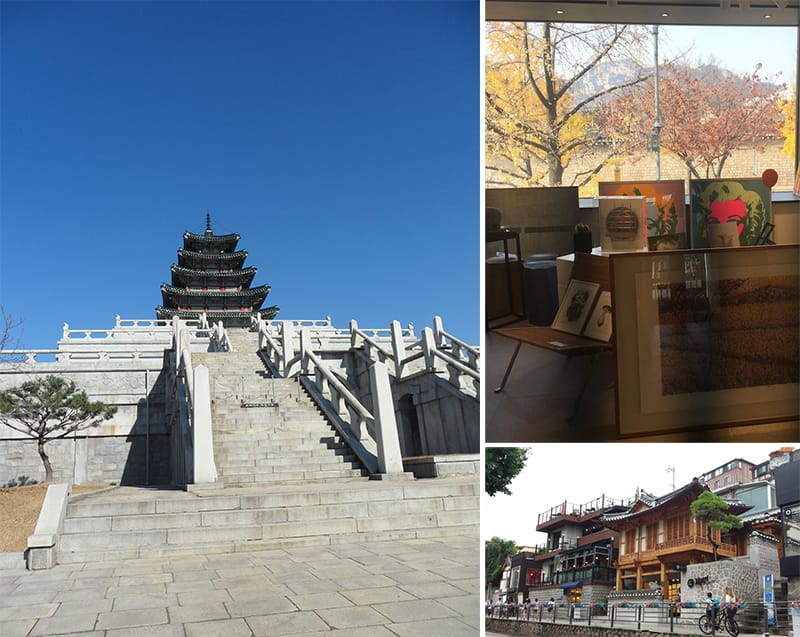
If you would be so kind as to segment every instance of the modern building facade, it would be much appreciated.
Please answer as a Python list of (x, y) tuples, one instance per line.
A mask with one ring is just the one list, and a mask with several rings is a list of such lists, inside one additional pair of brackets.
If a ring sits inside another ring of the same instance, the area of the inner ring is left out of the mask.
[(517, 589), (530, 599), (548, 600), (552, 597), (560, 600), (564, 599), (572, 603), (596, 603), (605, 598), (615, 581), (613, 565), (618, 551), (619, 534), (603, 525), (601, 521), (603, 513), (623, 511), (626, 507), (624, 501), (602, 496), (585, 504), (573, 504), (566, 501), (538, 515), (537, 531), (548, 533), (546, 546), (530, 550), (519, 564), (520, 570)]

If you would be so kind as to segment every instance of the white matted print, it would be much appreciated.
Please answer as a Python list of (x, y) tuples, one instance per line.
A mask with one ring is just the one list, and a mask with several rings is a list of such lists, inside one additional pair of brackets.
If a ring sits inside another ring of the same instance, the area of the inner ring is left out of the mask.
[(572, 279), (564, 296), (552, 326), (553, 329), (577, 335), (581, 334), (594, 301), (599, 290), (599, 284)]
[(613, 333), (612, 317), (611, 295), (609, 291), (602, 291), (592, 313), (586, 325), (583, 336), (605, 342), (609, 342)]

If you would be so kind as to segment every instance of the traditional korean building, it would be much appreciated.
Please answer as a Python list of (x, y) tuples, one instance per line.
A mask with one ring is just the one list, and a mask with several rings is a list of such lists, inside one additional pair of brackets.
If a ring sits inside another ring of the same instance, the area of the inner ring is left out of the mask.
[(525, 558), (526, 573), (520, 573), (519, 582), (528, 597), (547, 601), (550, 597), (574, 603), (596, 603), (604, 599), (615, 582), (614, 561), (618, 552), (619, 535), (617, 531), (605, 527), (601, 517), (606, 513), (625, 511), (627, 507), (622, 501), (604, 496), (581, 505), (564, 502), (538, 515), (537, 531), (547, 533), (547, 545), (540, 551)]
[(240, 237), (238, 233), (219, 235), (214, 234), (211, 227), (210, 214), (206, 214), (206, 231), (201, 235), (185, 231), (183, 249), (178, 250), (178, 263), (171, 266), (171, 284), (161, 284), (162, 304), (156, 308), (157, 319), (169, 320), (176, 315), (184, 319), (197, 320), (203, 312), (211, 323), (221, 321), (228, 327), (250, 327), (252, 316), (259, 312), (266, 319), (272, 319), (279, 311), (278, 306), (260, 309), (270, 290), (268, 284), (250, 288), (258, 268), (243, 266), (248, 254), (246, 250), (236, 250)]
[[(642, 494), (629, 510), (623, 513), (610, 513), (603, 516), (602, 523), (608, 528), (616, 530), (620, 535), (619, 553), (616, 565), (616, 591), (641, 591), (650, 589), (673, 601), (680, 592), (681, 574), (688, 565), (713, 561), (713, 548), (707, 537), (707, 526), (692, 516), (690, 506), (700, 493), (710, 489), (697, 478), (688, 484), (658, 499)], [(719, 530), (712, 529), (711, 536), (718, 545), (718, 556), (732, 558), (747, 555), (746, 528), (721, 537)], [(729, 513), (742, 514), (752, 506), (728, 500)]]

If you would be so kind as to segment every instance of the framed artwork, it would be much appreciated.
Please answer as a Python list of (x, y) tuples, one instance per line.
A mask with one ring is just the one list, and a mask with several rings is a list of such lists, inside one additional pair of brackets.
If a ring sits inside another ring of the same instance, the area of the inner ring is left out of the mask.
[(646, 227), (647, 237), (685, 233), (687, 229), (686, 221), (685, 188), (684, 179), (670, 180), (599, 182), (599, 196), (644, 196), (646, 200)]
[(598, 200), (598, 209), (602, 252), (625, 251), (634, 251), (646, 249), (646, 201), (644, 197), (624, 196), (606, 197), (600, 196)]
[(609, 291), (602, 291), (586, 324), (583, 334), (585, 337), (606, 342), (611, 340), (613, 329), (611, 295)]
[(651, 251), (660, 251), (686, 249), (689, 247), (685, 231), (680, 233), (651, 236), (648, 237), (648, 249)]
[[(502, 211), (502, 226), (520, 232), (521, 252), (520, 259), (531, 254), (544, 253), (565, 254), (573, 252), (573, 233), (580, 214), (580, 202), (577, 186), (559, 186), (555, 187), (510, 188), (485, 188), (485, 205)], [(498, 249), (487, 245), (487, 254), (493, 254)]]
[(576, 335), (580, 335), (583, 331), (587, 319), (600, 287), (598, 283), (595, 283), (572, 279), (563, 298), (551, 327), (554, 329)]
[(736, 222), (740, 246), (755, 246), (765, 224), (771, 222), (771, 191), (761, 178), (742, 179), (712, 180), (690, 180), (690, 244), (692, 248), (705, 248), (710, 246), (709, 225), (717, 223)]
[(708, 235), (710, 247), (738, 247), (740, 244), (738, 230), (738, 223), (735, 221), (728, 221), (723, 223), (712, 223), (707, 226), (708, 230)]
[(800, 245), (777, 245), (729, 249), (710, 249), (676, 252), (611, 255), (612, 305), (616, 359), (617, 426), (620, 437), (763, 422), (792, 421), (800, 417), (800, 270)]

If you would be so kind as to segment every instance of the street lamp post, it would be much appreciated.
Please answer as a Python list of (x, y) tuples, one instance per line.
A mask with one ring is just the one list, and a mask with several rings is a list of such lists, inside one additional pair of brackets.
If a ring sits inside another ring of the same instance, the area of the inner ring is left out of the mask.
[(660, 135), (662, 127), (660, 120), (659, 82), (658, 42), (659, 26), (654, 24), (652, 33), (654, 37), (654, 69), (655, 73), (654, 77), (655, 107), (655, 121), (653, 127), (653, 144), (655, 149), (656, 163), (656, 179), (659, 180), (661, 175), (660, 156)]

